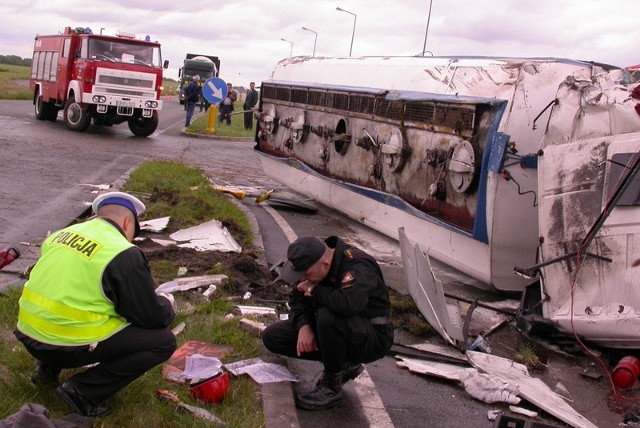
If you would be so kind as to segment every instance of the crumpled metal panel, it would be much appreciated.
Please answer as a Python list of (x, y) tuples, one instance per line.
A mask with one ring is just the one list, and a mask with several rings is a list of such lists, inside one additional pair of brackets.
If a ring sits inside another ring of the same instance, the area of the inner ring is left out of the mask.
[[(581, 244), (607, 204), (620, 176), (620, 171), (629, 172), (623, 166), (612, 163), (621, 157), (630, 160), (640, 152), (640, 117), (635, 109), (637, 101), (629, 95), (638, 83), (630, 83), (629, 76), (624, 69), (591, 76), (585, 73), (577, 73), (567, 79), (558, 92), (559, 104), (553, 108), (548, 132), (543, 142), (544, 155), (539, 158), (540, 234), (542, 239), (540, 263), (582, 250)], [(543, 292), (549, 299), (543, 303), (543, 315), (556, 323), (563, 330), (569, 333), (575, 332), (586, 339), (606, 346), (640, 348), (640, 220), (640, 206), (632, 203), (614, 207), (609, 216), (590, 242), (587, 252), (609, 260), (576, 256), (548, 265), (541, 270)], [(612, 175), (612, 167), (619, 171)]]

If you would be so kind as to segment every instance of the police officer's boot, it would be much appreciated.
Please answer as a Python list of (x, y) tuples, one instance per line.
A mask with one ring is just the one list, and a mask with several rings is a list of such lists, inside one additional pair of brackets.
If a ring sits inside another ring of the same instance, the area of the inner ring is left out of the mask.
[(59, 376), (61, 369), (44, 362), (38, 361), (34, 372), (32, 376), (32, 381), (35, 385), (50, 386), (57, 386), (59, 383)]
[(349, 381), (355, 379), (363, 372), (365, 368), (363, 364), (355, 364), (347, 362), (343, 373), (343, 377), (341, 383), (343, 385)]
[(300, 408), (308, 410), (322, 410), (340, 406), (343, 402), (342, 380), (344, 372), (333, 373), (329, 373), (325, 371), (321, 379), (317, 382), (316, 386), (312, 391), (305, 394), (298, 395), (296, 401), (296, 405)]

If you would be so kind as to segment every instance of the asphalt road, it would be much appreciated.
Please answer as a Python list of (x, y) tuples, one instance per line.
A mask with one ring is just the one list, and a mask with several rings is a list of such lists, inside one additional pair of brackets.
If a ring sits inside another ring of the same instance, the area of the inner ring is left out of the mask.
[[(18, 244), (24, 256), (2, 271), (21, 270), (36, 260), (39, 248), (17, 243), (40, 242), (48, 232), (65, 226), (82, 212), (95, 197), (96, 185), (111, 185), (141, 162), (153, 159), (173, 160), (203, 169), (217, 184), (259, 190), (273, 189), (283, 193), (287, 190), (265, 177), (251, 142), (193, 138), (180, 134), (184, 119), (184, 110), (175, 99), (165, 102), (157, 132), (148, 138), (135, 138), (124, 124), (112, 127), (91, 127), (84, 133), (70, 132), (59, 118), (56, 123), (36, 121), (29, 101), (0, 101), (0, 247)], [(495, 424), (487, 419), (487, 410), (498, 409), (508, 411), (506, 405), (490, 405), (473, 399), (458, 385), (414, 374), (397, 366), (392, 356), (366, 366), (381, 403), (361, 398), (353, 382), (346, 386), (348, 405), (338, 409), (322, 412), (297, 412), (302, 428), (321, 426), (383, 427), (389, 425), (371, 420), (371, 409), (383, 410), (395, 427), (491, 427)], [(404, 289), (398, 248), (396, 243), (324, 208), (313, 214), (292, 210), (274, 209), (245, 199), (245, 206), (254, 213), (260, 228), (268, 262), (273, 263), (284, 258), (286, 247), (293, 234), (340, 235), (364, 248), (380, 261), (388, 283), (396, 289)], [(600, 427), (617, 426), (623, 417), (606, 409), (607, 385), (582, 379), (575, 364), (561, 359), (548, 369), (546, 383), (553, 387), (560, 380), (568, 388), (574, 399), (572, 406)], [(311, 363), (292, 362), (290, 368), (306, 381), (318, 374), (320, 367)], [(286, 227), (278, 223), (275, 218), (282, 218)], [(300, 387), (309, 388), (308, 382), (303, 382)], [(0, 274), (0, 283), (6, 279)]]

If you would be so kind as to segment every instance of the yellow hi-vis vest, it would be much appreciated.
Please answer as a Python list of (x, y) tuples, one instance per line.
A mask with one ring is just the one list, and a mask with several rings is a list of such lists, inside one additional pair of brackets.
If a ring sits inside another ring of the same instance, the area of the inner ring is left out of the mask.
[(73, 225), (54, 233), (43, 242), (40, 258), (32, 270), (19, 301), (18, 329), (27, 336), (44, 343), (67, 346), (91, 344), (107, 338), (126, 327), (129, 323), (116, 313), (113, 303), (105, 297), (101, 284), (103, 272), (108, 263), (117, 255), (132, 246), (116, 227), (104, 220), (98, 218), (87, 222)]

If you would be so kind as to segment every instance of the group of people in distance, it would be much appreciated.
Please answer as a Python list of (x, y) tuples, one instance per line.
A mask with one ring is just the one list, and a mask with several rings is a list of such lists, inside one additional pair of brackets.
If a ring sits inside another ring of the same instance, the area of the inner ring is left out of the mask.
[[(196, 105), (201, 105), (203, 99), (201, 79), (199, 75), (195, 75), (192, 81), (184, 90), (186, 116), (185, 121), (185, 128), (189, 128), (195, 109)], [(226, 83), (227, 89), (226, 96), (218, 105), (219, 111), (218, 120), (219, 124), (225, 122), (229, 127), (231, 124), (231, 120), (234, 109), (234, 104), (237, 100), (238, 96), (231, 83)], [(243, 105), (244, 123), (245, 130), (251, 130), (253, 127), (253, 110), (258, 101), (258, 93), (255, 87), (255, 83), (251, 81), (250, 86), (246, 93)]]

